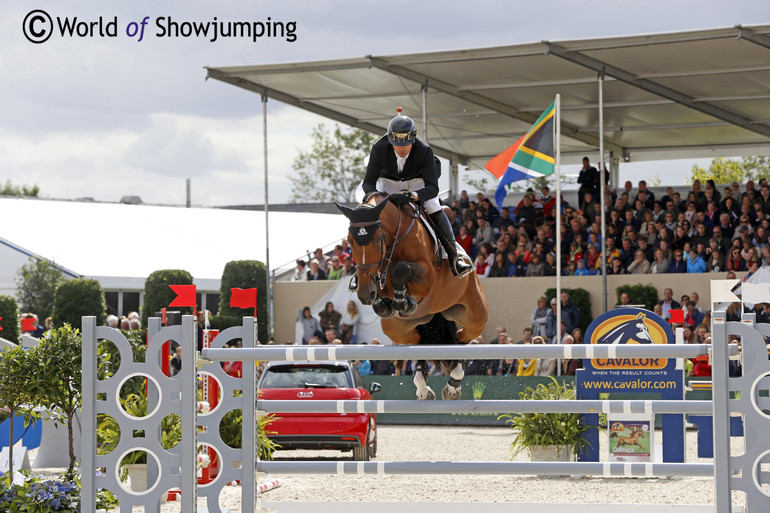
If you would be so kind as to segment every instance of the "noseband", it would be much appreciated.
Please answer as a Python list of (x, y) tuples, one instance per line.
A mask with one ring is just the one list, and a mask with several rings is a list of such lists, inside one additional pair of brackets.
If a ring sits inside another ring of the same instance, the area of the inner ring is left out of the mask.
[[(405, 239), (411, 230), (419, 216), (417, 208), (412, 204), (410, 204), (412, 211), (407, 213), (411, 219), (408, 227), (400, 239), (398, 235), (402, 224), (402, 216), (403, 208), (398, 208), (399, 213), (397, 226), (393, 236), (393, 241), (388, 245), (384, 231), (379, 238), (380, 252), (380, 258), (377, 262), (367, 263), (363, 262), (355, 266), (356, 270), (356, 279), (361, 272), (366, 274), (376, 283), (379, 290), (384, 290), (387, 277), (392, 261), (394, 252), (399, 243)], [(359, 228), (358, 233), (364, 232), (366, 234), (371, 233), (372, 241), (377, 231), (382, 229), (382, 225), (380, 220), (369, 222), (351, 223), (349, 230), (355, 241), (356, 235), (353, 228)], [(376, 276), (369, 271), (377, 266), (377, 271)], [(359, 244), (363, 246), (367, 244)]]

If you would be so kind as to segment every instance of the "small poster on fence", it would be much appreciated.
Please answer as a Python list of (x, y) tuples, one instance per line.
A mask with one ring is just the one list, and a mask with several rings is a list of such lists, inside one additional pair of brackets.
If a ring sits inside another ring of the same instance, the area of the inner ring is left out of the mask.
[(653, 462), (654, 434), (654, 417), (626, 415), (622, 417), (612, 418), (608, 417), (609, 439), (609, 462)]

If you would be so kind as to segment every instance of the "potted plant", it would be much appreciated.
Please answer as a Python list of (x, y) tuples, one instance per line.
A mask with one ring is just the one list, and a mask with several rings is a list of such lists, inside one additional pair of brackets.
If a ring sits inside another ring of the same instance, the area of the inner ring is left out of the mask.
[[(589, 444), (584, 435), (585, 431), (591, 427), (580, 422), (580, 414), (558, 413), (525, 413), (521, 414), (503, 414), (498, 417), (507, 421), (513, 428), (515, 436), (511, 445), (512, 459), (523, 450), (527, 449), (533, 461), (572, 461), (579, 450)], [(550, 382), (527, 388), (518, 395), (521, 400), (576, 400), (576, 391), (572, 386), (560, 383), (551, 376)]]

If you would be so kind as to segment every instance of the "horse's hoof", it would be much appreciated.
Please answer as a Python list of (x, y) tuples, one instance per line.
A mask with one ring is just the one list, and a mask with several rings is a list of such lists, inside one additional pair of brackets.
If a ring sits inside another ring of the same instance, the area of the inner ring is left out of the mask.
[(417, 395), (417, 399), (420, 400), (435, 400), (436, 396), (432, 389), (430, 387), (426, 387), (426, 391), (425, 395), (421, 397), (419, 391), (418, 391)]
[(459, 400), (461, 397), (461, 387), (453, 387), (449, 385), (445, 385), (442, 391), (442, 400)]

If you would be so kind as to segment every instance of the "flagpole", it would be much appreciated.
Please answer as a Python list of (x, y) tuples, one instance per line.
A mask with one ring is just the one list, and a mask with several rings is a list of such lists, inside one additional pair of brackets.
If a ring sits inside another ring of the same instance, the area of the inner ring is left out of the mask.
[(560, 176), (560, 95), (557, 94), (555, 100), (555, 121), (554, 125), (555, 135), (555, 164), (556, 214), (555, 218), (556, 240), (556, 264), (557, 269), (556, 280), (556, 297), (557, 301), (555, 333), (556, 343), (562, 343), (561, 336), (561, 319), (562, 315), (561, 288), (561, 272), (562, 268), (561, 245), (561, 199)]
[(601, 220), (601, 239), (600, 243), (601, 249), (602, 294), (603, 308), (603, 312), (608, 311), (607, 288), (606, 243), (606, 220), (605, 197), (605, 182), (604, 147), (603, 120), (603, 83), (604, 73), (599, 73), (598, 82), (599, 112), (599, 146), (600, 156), (599, 160), (600, 188)]

